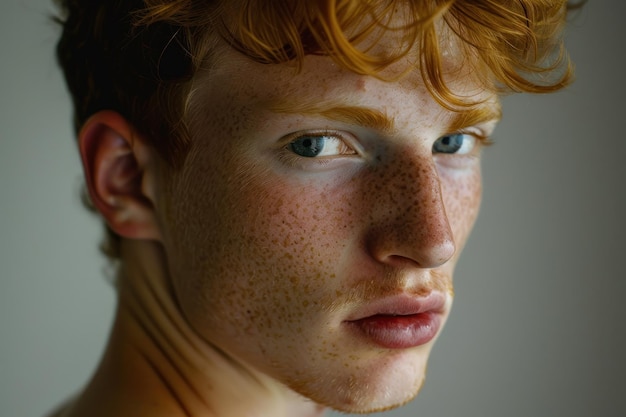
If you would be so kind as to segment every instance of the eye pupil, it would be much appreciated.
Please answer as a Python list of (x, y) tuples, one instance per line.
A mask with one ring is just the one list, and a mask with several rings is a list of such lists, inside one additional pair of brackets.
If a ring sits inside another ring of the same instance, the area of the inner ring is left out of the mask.
[(294, 141), (290, 143), (290, 149), (295, 153), (303, 157), (314, 157), (320, 154), (324, 147), (325, 138), (322, 136), (316, 137), (308, 136), (304, 136), (294, 140)]

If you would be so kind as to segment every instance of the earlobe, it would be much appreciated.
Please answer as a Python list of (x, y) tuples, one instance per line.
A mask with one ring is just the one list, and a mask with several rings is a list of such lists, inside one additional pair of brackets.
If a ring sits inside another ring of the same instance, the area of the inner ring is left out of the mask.
[(141, 141), (130, 124), (118, 113), (110, 111), (100, 111), (92, 116), (84, 125), (79, 135), (79, 144), (86, 182), (90, 197), (94, 205), (104, 218), (112, 230), (121, 236), (133, 239), (143, 239), (160, 240), (160, 233), (154, 210), (154, 198), (145, 187), (146, 176), (150, 174), (143, 159), (145, 159), (147, 145)]

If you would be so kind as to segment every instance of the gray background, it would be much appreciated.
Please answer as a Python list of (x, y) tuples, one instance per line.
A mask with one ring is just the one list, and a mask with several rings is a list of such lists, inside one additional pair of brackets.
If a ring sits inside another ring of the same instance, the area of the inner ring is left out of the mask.
[[(452, 316), (432, 355), (426, 387), (412, 405), (386, 415), (439, 417), (626, 416), (625, 261), (626, 104), (623, 20), (626, 13), (626, 2), (592, 0), (569, 27), (568, 44), (578, 68), (578, 82), (558, 95), (513, 97), (505, 99), (505, 117), (495, 136), (497, 144), (487, 151), (484, 168), (486, 187), (482, 213), (456, 275), (457, 297)], [(52, 9), (48, 0), (3, 0), (0, 30), (0, 417), (40, 416), (87, 381), (101, 353), (114, 309), (114, 295), (106, 277), (106, 265), (97, 252), (100, 223), (82, 209), (79, 200), (81, 175), (70, 126), (70, 107), (52, 52), (57, 32), (46, 16)]]

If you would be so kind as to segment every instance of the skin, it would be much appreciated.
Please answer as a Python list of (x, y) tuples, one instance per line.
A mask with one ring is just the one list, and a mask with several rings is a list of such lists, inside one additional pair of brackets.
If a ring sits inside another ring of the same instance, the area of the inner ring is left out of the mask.
[[(260, 66), (232, 53), (200, 85), (194, 97), (195, 108), (202, 108), (193, 127), (195, 139), (192, 154), (179, 174), (162, 180), (168, 191), (160, 201), (165, 250), (172, 254), (171, 272), (178, 301), (188, 322), (207, 343), (317, 402), (350, 412), (369, 412), (395, 406), (413, 398), (421, 387), (432, 342), (416, 348), (397, 351), (376, 348), (346, 332), (344, 320), (362, 305), (385, 296), (399, 294), (423, 295), (436, 290), (448, 294), (446, 317), (451, 303), (453, 269), (478, 213), (481, 190), (479, 148), (467, 155), (433, 155), (433, 142), (447, 132), (452, 115), (435, 102), (416, 76), (391, 83), (353, 74), (336, 67), (328, 58), (309, 57), (301, 74), (294, 76), (291, 68)], [(343, 105), (376, 109), (393, 119), (394, 127), (386, 132), (310, 114), (286, 114), (269, 111), (267, 102), (290, 100), (310, 106), (310, 97)], [(294, 133), (328, 129), (346, 138), (349, 154), (319, 158), (322, 162), (296, 156), (284, 148)], [(477, 128), (490, 132), (494, 124), (487, 123)]]
[[(422, 297), (436, 291), (446, 296), (441, 320), (446, 320), (452, 304), (452, 274), (478, 213), (481, 194), (480, 141), (464, 155), (433, 153), (433, 144), (450, 132), (456, 115), (436, 102), (424, 86), (417, 70), (394, 82), (347, 72), (327, 57), (307, 57), (299, 74), (289, 65), (260, 65), (226, 48), (215, 67), (197, 77), (190, 104), (192, 149), (181, 170), (173, 172), (124, 120), (103, 112), (88, 122), (80, 138), (91, 196), (113, 229), (127, 237), (122, 246), (118, 312), (107, 352), (90, 385), (61, 415), (317, 416), (327, 407), (349, 412), (372, 412), (396, 407), (414, 398), (423, 384), (428, 356), (436, 338), (418, 347), (389, 350), (355, 334), (345, 323), (371, 303), (390, 296)], [(330, 154), (317, 158), (299, 157), (289, 146), (300, 134), (321, 134), (329, 137)], [(474, 99), (482, 99), (488, 114), (497, 114), (497, 100), (466, 77), (451, 78), (450, 86)], [(362, 123), (363, 119), (322, 112), (330, 107), (357, 109), (388, 118), (387, 124)], [(460, 126), (462, 130), (483, 136), (491, 135), (496, 120)], [(408, 64), (408, 60), (386, 70), (390, 76)], [(109, 148), (102, 136), (110, 134)]]

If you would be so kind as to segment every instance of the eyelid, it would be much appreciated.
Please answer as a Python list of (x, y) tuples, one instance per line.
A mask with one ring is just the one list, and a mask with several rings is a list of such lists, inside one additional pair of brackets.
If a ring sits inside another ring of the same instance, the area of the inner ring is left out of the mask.
[[(433, 155), (438, 158), (442, 157), (447, 159), (453, 157), (453, 159), (472, 157), (477, 157), (480, 153), (482, 148), (491, 144), (492, 142), (490, 141), (486, 131), (477, 127), (469, 127), (471, 128), (460, 129), (452, 133), (447, 133), (438, 137), (432, 145)], [(465, 138), (461, 147), (451, 152), (446, 151), (442, 149), (437, 149), (437, 143), (445, 138), (451, 136), (463, 136)]]
[[(363, 149), (358, 140), (356, 135), (345, 131), (325, 128), (319, 129), (305, 129), (285, 135), (278, 140), (277, 156), (280, 162), (286, 167), (304, 171), (319, 172), (335, 168), (348, 161), (354, 161), (363, 157)], [(335, 138), (351, 151), (350, 153), (312, 157), (307, 157), (299, 155), (290, 148), (291, 143), (304, 136), (325, 136)]]
[(343, 139), (345, 135), (343, 132), (333, 129), (322, 128), (320, 129), (309, 129), (301, 130), (294, 132), (288, 134), (280, 138), (280, 142), (288, 143), (300, 137), (305, 136), (335, 136), (339, 137)]
[(344, 142), (346, 146), (353, 150), (356, 155), (362, 155), (363, 151), (362, 147), (354, 134), (349, 132), (332, 129), (313, 129), (309, 130), (304, 130), (291, 133), (283, 137), (279, 140), (279, 144), (282, 148), (286, 147), (295, 140), (304, 136), (325, 136), (334, 137)]
[[(466, 134), (471, 135), (477, 139), (477, 143), (481, 146), (490, 146), (494, 144), (493, 140), (491, 138), (491, 133), (484, 129), (479, 127), (471, 127), (467, 128), (461, 129), (455, 132), (446, 134), (446, 135), (459, 134)], [(492, 131), (494, 129), (489, 129)]]

